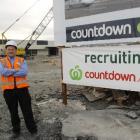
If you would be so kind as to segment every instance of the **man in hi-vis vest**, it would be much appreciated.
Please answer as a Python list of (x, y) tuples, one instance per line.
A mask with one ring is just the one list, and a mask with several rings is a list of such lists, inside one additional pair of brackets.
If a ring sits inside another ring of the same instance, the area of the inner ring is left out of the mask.
[(37, 127), (35, 123), (32, 111), (31, 104), (31, 97), (28, 90), (29, 84), (28, 86), (27, 77), (27, 72), (28, 70), (26, 61), (22, 58), (16, 56), (17, 49), (17, 45), (16, 42), (11, 40), (7, 42), (5, 47), (7, 56), (1, 59), (0, 62), (1, 83), (2, 91), (3, 91), (3, 95), (9, 110), (11, 116), (11, 120), (13, 128), (13, 133), (12, 138), (16, 138), (20, 136), (20, 119), (18, 113), (18, 104), (19, 104), (22, 111), (26, 126), (30, 133), (33, 135), (37, 134)]

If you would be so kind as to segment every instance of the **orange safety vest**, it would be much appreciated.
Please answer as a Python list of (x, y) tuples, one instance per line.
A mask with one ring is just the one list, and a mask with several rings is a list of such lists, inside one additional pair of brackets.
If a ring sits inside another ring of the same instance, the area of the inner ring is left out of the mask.
[[(3, 90), (10, 89), (14, 89), (16, 85), (16, 88), (20, 88), (29, 87), (27, 80), (27, 77), (25, 76), (19, 77), (21, 76), (15, 77), (12, 75), (7, 77), (3, 75), (1, 75), (2, 90), (5, 91)], [(11, 62), (10, 63), (10, 58), (8, 56), (4, 58), (1, 60), (2, 65), (6, 68), (11, 69), (15, 68), (13, 69), (20, 69), (20, 68), (24, 61), (24, 59), (19, 57), (15, 57), (15, 62), (14, 60), (13, 68)]]

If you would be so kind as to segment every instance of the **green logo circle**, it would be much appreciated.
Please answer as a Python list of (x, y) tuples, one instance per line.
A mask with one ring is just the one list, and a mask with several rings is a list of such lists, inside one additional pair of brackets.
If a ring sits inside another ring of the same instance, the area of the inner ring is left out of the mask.
[(82, 79), (82, 75), (83, 73), (81, 69), (80, 69), (78, 65), (77, 66), (76, 65), (74, 69), (70, 69), (69, 74), (72, 80), (81, 80)]
[(140, 34), (140, 23), (138, 23), (137, 26), (137, 30)]

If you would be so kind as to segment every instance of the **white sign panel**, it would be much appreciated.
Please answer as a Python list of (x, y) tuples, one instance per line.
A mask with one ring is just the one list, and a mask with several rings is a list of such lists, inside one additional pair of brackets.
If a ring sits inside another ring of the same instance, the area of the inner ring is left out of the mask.
[(56, 45), (76, 45), (81, 46), (79, 45), (95, 44), (110, 43), (131, 42), (135, 42), (140, 40), (140, 15), (137, 13), (140, 13), (140, 1), (138, 0), (83, 0), (54, 0), (54, 39), (56, 43)]
[(110, 47), (99, 47), (89, 48), (91, 47), (85, 48), (66, 48), (62, 50), (63, 64), (63, 82), (68, 84), (79, 85), (98, 87), (116, 89), (118, 89), (136, 91), (140, 91), (140, 47), (138, 46), (131, 46), (128, 50), (128, 45), (127, 47), (123, 46), (119, 47), (120, 46), (117, 46), (112, 48)]

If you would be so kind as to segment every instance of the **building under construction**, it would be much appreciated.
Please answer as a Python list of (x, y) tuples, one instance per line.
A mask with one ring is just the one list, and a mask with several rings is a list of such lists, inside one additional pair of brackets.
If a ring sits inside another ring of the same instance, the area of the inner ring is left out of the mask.
[[(59, 53), (58, 48), (54, 45), (54, 41), (37, 40), (36, 40), (34, 44), (29, 48), (28, 52), (28, 56), (33, 56), (31, 57), (38, 56), (43, 56), (41, 57), (48, 56), (55, 56), (59, 55)], [(20, 44), (18, 47), (19, 52), (17, 52), (17, 54), (18, 56), (18, 53), (20, 53), (19, 55), (23, 54), (21, 55), (23, 55), (25, 51), (25, 47), (28, 41), (27, 39), (26, 41), (23, 42), (25, 43)], [(0, 47), (1, 55), (4, 55), (4, 45), (2, 44), (2, 40), (0, 40)], [(16, 40), (17, 43), (19, 43), (23, 40)], [(6, 43), (6, 41), (3, 42)]]

